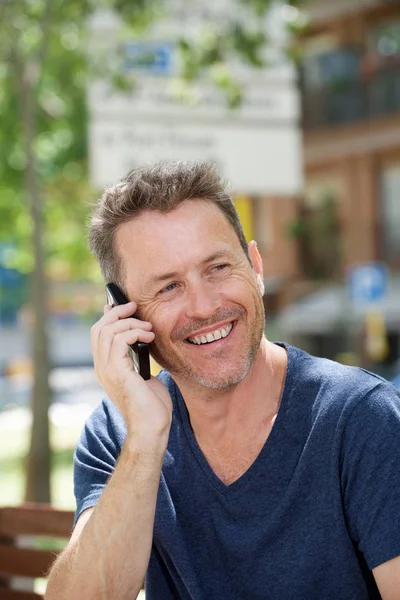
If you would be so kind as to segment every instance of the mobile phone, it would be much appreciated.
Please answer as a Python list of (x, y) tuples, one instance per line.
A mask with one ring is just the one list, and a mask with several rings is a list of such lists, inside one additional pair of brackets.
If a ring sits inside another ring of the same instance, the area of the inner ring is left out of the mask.
[[(149, 348), (147, 343), (141, 342), (137, 342), (130, 346), (128, 351), (133, 363), (135, 371), (141, 375), (143, 379), (148, 380), (151, 378)], [(106, 292), (107, 304), (112, 306), (129, 303), (129, 301), (119, 287), (113, 283), (109, 283), (105, 286)]]

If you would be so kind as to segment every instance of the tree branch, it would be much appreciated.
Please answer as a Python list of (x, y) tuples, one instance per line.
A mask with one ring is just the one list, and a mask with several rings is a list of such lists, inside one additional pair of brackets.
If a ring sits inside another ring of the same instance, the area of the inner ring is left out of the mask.
[(51, 14), (51, 8), (52, 0), (45, 0), (45, 5), (42, 16), (41, 23), (40, 27), (42, 35), (42, 41), (38, 51), (37, 61), (38, 75), (39, 80), (43, 72), (43, 69), (45, 64), (48, 51), (50, 38)]

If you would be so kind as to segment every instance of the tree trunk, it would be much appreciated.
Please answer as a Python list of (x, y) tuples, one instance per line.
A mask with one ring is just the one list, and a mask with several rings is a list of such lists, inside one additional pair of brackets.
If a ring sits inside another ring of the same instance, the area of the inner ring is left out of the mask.
[(21, 114), (24, 131), (26, 162), (26, 192), (29, 199), (33, 230), (32, 235), (32, 245), (34, 257), (34, 269), (31, 275), (30, 284), (30, 297), (33, 316), (32, 335), (33, 385), (31, 404), (33, 421), (32, 422), (30, 446), (27, 462), (27, 471), (25, 499), (29, 501), (50, 502), (51, 498), (50, 487), (50, 473), (51, 459), (48, 412), (51, 398), (51, 393), (49, 383), (49, 357), (47, 327), (47, 284), (45, 270), (45, 261), (43, 245), (43, 204), (39, 186), (34, 148), (36, 117), (33, 83), (35, 81), (34, 66), (27, 64), (23, 70), (21, 80)]

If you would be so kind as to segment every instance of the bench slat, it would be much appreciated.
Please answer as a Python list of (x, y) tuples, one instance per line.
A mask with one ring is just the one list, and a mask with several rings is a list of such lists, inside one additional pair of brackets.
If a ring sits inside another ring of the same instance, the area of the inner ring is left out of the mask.
[(73, 520), (74, 515), (73, 511), (59, 510), (55, 509), (48, 505), (41, 505), (28, 503), (17, 507), (6, 507), (0, 509), (0, 535), (5, 535), (12, 536), (24, 534), (25, 535), (46, 535), (54, 537), (64, 537), (69, 538), (72, 532)]
[(21, 548), (0, 544), (0, 573), (7, 576), (36, 577), (45, 577), (58, 552)]
[(32, 592), (26, 592), (9, 589), (0, 589), (0, 600), (42, 600), (42, 596), (39, 595)]

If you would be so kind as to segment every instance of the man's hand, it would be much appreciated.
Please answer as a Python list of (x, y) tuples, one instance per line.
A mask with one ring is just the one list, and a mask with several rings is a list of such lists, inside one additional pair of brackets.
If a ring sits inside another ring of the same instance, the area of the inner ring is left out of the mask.
[(167, 441), (171, 422), (172, 408), (171, 398), (166, 388), (159, 380), (152, 378), (148, 381), (144, 381), (142, 377), (134, 371), (131, 359), (128, 354), (128, 347), (138, 341), (149, 343), (155, 339), (151, 323), (132, 317), (136, 309), (134, 301), (113, 307), (104, 306), (104, 316), (91, 328), (91, 342), (96, 376), (109, 397), (119, 409), (125, 420), (128, 432), (144, 442), (152, 442), (161, 436)]

